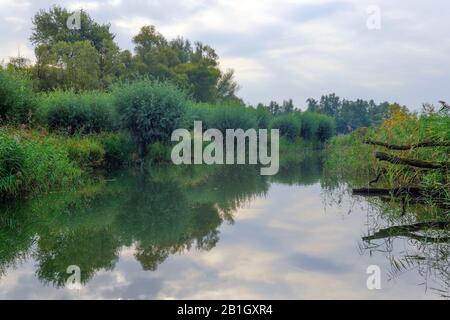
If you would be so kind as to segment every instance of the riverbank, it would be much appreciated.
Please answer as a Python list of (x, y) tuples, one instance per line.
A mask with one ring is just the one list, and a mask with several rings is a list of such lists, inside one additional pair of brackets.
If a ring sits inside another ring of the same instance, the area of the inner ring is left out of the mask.
[[(88, 183), (92, 179), (101, 179), (105, 173), (123, 168), (136, 166), (138, 162), (138, 157), (135, 146), (131, 138), (123, 132), (68, 136), (51, 133), (44, 129), (32, 129), (5, 126), (0, 128), (0, 159), (1, 165), (0, 196), (4, 201), (8, 201), (70, 186)], [(280, 155), (281, 165), (303, 158), (308, 151), (323, 148), (323, 144), (317, 141), (306, 141), (300, 138), (291, 141), (282, 137), (280, 141)], [(146, 162), (150, 168), (155, 164), (171, 163), (171, 144), (157, 142), (149, 146)]]
[(450, 202), (450, 178), (448, 169), (450, 146), (450, 118), (446, 112), (417, 115), (398, 109), (393, 109), (389, 118), (385, 120), (379, 128), (360, 129), (350, 134), (336, 137), (331, 140), (327, 149), (327, 158), (325, 168), (328, 172), (330, 185), (335, 185), (342, 181), (346, 181), (355, 194), (381, 199), (380, 204), (391, 208), (400, 215), (404, 215), (407, 207), (422, 205), (426, 206), (426, 214), (421, 210), (411, 210), (432, 220), (448, 219)]

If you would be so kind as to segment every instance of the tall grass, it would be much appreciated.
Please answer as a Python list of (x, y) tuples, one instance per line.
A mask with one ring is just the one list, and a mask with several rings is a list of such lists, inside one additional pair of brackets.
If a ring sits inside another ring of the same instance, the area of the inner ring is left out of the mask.
[(33, 88), (33, 83), (30, 76), (26, 73), (7, 69), (0, 69), (0, 124), (9, 123), (28, 123), (31, 119), (35, 110), (36, 98)]
[(54, 187), (65, 185), (74, 181), (81, 177), (82, 172), (77, 166), (70, 161), (66, 150), (61, 147), (61, 143), (56, 139), (35, 132), (5, 128), (0, 129), (0, 198), (6, 198), (17, 197), (31, 192), (40, 191), (44, 191)]

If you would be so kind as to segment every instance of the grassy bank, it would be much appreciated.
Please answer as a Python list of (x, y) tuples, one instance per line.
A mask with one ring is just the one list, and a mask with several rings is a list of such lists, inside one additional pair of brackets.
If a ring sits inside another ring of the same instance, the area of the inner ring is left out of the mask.
[(0, 69), (0, 195), (2, 199), (13, 198), (53, 189), (68, 184), (77, 183), (84, 180), (98, 170), (113, 169), (129, 165), (170, 161), (171, 144), (170, 137), (175, 128), (192, 129), (195, 120), (203, 121), (203, 129), (216, 128), (223, 132), (227, 129), (279, 129), (281, 137), (280, 150), (281, 161), (288, 161), (299, 156), (304, 148), (320, 146), (334, 135), (335, 125), (331, 118), (320, 114), (290, 110), (284, 113), (272, 114), (269, 109), (261, 106), (257, 108), (234, 102), (211, 103), (195, 103), (188, 94), (171, 83), (154, 81), (144, 78), (129, 82), (117, 83), (108, 90), (100, 91), (90, 91), (58, 90), (45, 93), (35, 92), (33, 80), (25, 73), (11, 69)]

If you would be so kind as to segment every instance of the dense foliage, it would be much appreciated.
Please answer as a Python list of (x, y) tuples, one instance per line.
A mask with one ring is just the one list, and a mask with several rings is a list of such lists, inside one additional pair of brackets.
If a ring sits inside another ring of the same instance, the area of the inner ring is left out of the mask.
[[(428, 170), (418, 167), (380, 161), (375, 158), (375, 151), (380, 151), (399, 158), (417, 160), (426, 162), (443, 163), (448, 162), (449, 147), (441, 146), (418, 148), (411, 147), (404, 150), (392, 150), (384, 147), (364, 144), (363, 140), (378, 141), (383, 143), (408, 146), (427, 141), (432, 141), (436, 143), (450, 143), (450, 118), (447, 110), (419, 115), (407, 112), (397, 106), (390, 106), (389, 115), (378, 128), (365, 130), (358, 130), (349, 135), (340, 136), (333, 138), (330, 144), (327, 160), (327, 167), (334, 179), (343, 179), (355, 187), (366, 186), (372, 180), (371, 188), (420, 188), (427, 195), (426, 199), (431, 205), (446, 206), (450, 203), (450, 195), (449, 174), (446, 168)], [(373, 179), (378, 175), (378, 179)]]
[(81, 171), (70, 160), (66, 150), (60, 145), (61, 139), (52, 138), (32, 132), (2, 128), (0, 131), (0, 198), (6, 198), (15, 197), (25, 193), (39, 190), (42, 191), (52, 187), (59, 186), (72, 182), (81, 176)]
[(178, 128), (186, 108), (187, 100), (185, 93), (170, 83), (154, 81), (150, 81), (146, 79), (142, 79), (133, 82), (121, 84), (114, 88), (113, 92), (120, 117), (120, 121), (123, 128), (129, 132), (138, 146), (141, 159), (145, 156), (148, 145), (159, 141), (169, 141), (171, 133)]
[(365, 127), (376, 126), (380, 125), (385, 118), (387, 118), (389, 109), (389, 103), (387, 102), (376, 104), (373, 100), (367, 101), (360, 99), (353, 101), (342, 99), (333, 93), (334, 94), (325, 95), (321, 97), (320, 101), (311, 98), (307, 100), (307, 110), (311, 112), (321, 113), (335, 118), (337, 133), (348, 133), (358, 128)]
[[(80, 30), (71, 30), (66, 27), (67, 19), (74, 13), (55, 5), (47, 11), (41, 10), (33, 18), (33, 32), (30, 39), (35, 46), (36, 64), (30, 67), (41, 90), (52, 90), (57, 88), (79, 90), (105, 89), (118, 80), (132, 79), (137, 75), (144, 76), (163, 81), (168, 80), (188, 91), (196, 101), (221, 102), (227, 101), (242, 102), (235, 96), (239, 87), (234, 79), (233, 69), (223, 72), (219, 69), (218, 56), (213, 48), (200, 42), (193, 42), (179, 37), (169, 41), (152, 26), (143, 26), (138, 34), (133, 37), (134, 53), (120, 49), (114, 40), (115, 35), (111, 33), (109, 24), (98, 24), (84, 11), (80, 12)], [(14, 60), (16, 67), (19, 60)]]
[(285, 137), (288, 139), (293, 140), (300, 135), (301, 123), (300, 118), (293, 113), (287, 113), (274, 117), (270, 125), (272, 129), (280, 129), (280, 135)]
[(42, 123), (48, 126), (49, 130), (64, 133), (72, 134), (79, 133), (83, 134), (92, 133), (96, 133), (113, 130), (117, 125), (117, 118), (111, 95), (107, 93), (95, 92), (86, 92), (77, 94), (73, 91), (56, 91), (51, 93), (43, 95), (40, 102), (38, 113), (39, 118)]
[(29, 122), (34, 112), (36, 99), (33, 90), (33, 83), (27, 73), (17, 71), (10, 69), (0, 69), (0, 124), (3, 122), (7, 122), (22, 123)]

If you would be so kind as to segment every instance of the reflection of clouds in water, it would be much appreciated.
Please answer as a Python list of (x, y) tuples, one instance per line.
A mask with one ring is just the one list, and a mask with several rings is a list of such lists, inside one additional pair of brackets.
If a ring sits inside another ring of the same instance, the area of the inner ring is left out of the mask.
[(355, 299), (370, 298), (374, 299), (389, 298), (415, 298), (434, 297), (425, 295), (423, 288), (416, 286), (420, 279), (414, 273), (406, 274), (402, 281), (387, 283), (384, 277), (381, 291), (369, 291), (366, 287), (366, 267), (374, 263), (380, 266), (384, 275), (389, 271), (389, 262), (380, 254), (372, 256), (358, 254), (357, 244), (364, 232), (365, 212), (357, 209), (350, 215), (341, 215), (348, 208), (323, 210), (319, 184), (306, 187), (290, 187), (274, 183), (265, 197), (258, 198), (236, 212), (234, 225), (224, 224), (220, 227), (220, 242), (210, 251), (192, 249), (181, 254), (171, 255), (153, 271), (144, 271), (141, 264), (136, 260), (136, 246), (122, 247), (119, 253), (119, 259), (112, 271), (99, 270), (81, 290), (56, 289), (51, 286), (44, 286), (34, 275), (34, 261), (29, 261), (16, 269), (11, 268), (1, 280), (0, 298), (55, 299), (146, 299), (150, 298), (171, 299), (178, 298), (201, 299), (315, 299), (319, 298), (330, 299), (350, 298)]

